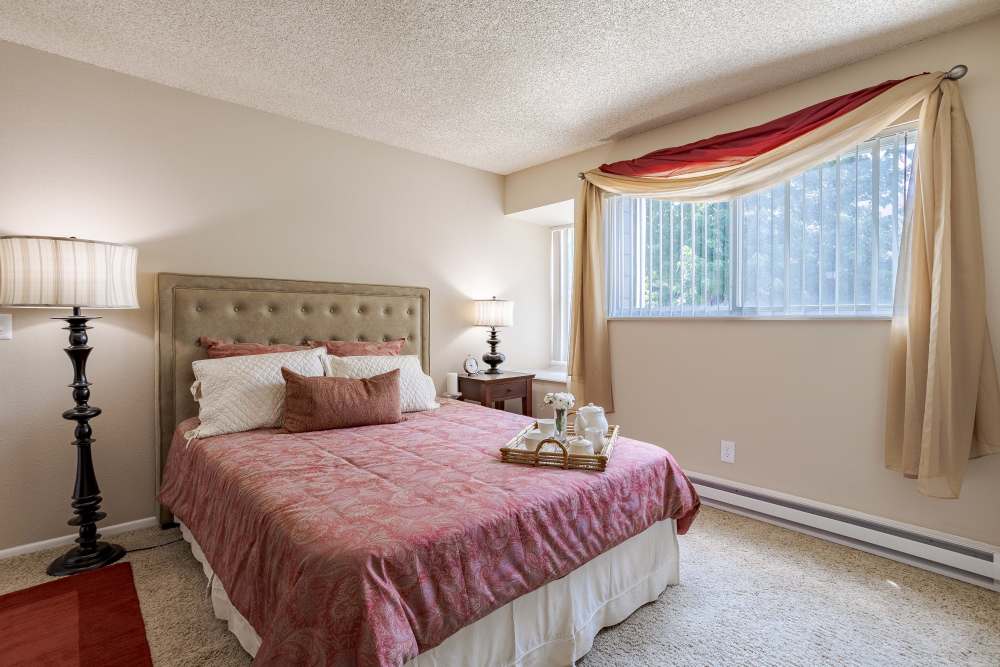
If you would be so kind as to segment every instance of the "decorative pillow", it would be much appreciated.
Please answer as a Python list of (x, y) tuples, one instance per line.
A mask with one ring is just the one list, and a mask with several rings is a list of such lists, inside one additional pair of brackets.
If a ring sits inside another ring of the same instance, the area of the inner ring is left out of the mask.
[(333, 340), (319, 341), (309, 341), (309, 345), (313, 347), (325, 346), (327, 354), (340, 357), (359, 356), (392, 356), (399, 355), (406, 342), (405, 337), (400, 339), (382, 342), (350, 341), (337, 341)]
[(206, 349), (208, 357), (212, 359), (225, 358), (237, 356), (255, 355), (309, 350), (311, 346), (301, 346), (286, 344), (237, 343), (209, 337), (203, 335), (198, 341), (200, 346)]
[(418, 357), (413, 355), (381, 356), (362, 356), (340, 357), (328, 355), (323, 357), (326, 375), (331, 377), (368, 378), (397, 369), (401, 372), (399, 380), (401, 411), (405, 413), (437, 408), (441, 406), (436, 402), (436, 388), (432, 379), (422, 371)]
[(302, 375), (314, 377), (323, 375), (322, 350), (318, 348), (305, 351), (242, 356), (194, 361), (192, 365), (196, 380), (191, 390), (199, 404), (200, 426), (187, 434), (188, 438), (201, 437), (281, 426), (285, 389), (281, 368), (287, 368)]
[(338, 377), (307, 377), (282, 367), (281, 372), (285, 381), (285, 399), (284, 428), (292, 433), (343, 428), (368, 425), (397, 423), (403, 419), (400, 408), (399, 370), (394, 370), (371, 378), (353, 379)]

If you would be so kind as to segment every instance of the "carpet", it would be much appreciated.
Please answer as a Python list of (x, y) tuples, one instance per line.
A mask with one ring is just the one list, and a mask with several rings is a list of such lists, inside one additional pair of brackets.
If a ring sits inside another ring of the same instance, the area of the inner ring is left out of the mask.
[[(673, 665), (1000, 665), (1000, 594), (762, 522), (704, 506), (689, 533), (680, 537), (682, 582), (620, 624), (604, 630), (596, 638), (593, 650), (579, 662), (580, 667), (653, 667)], [(178, 542), (156, 549), (126, 555), (132, 565), (154, 665), (172, 667), (250, 665), (250, 659), (220, 621), (214, 618), (204, 575), (186, 543)], [(0, 562), (0, 594), (46, 581), (45, 566), (61, 549), (21, 556)], [(179, 537), (179, 531), (150, 529), (115, 536), (114, 541), (130, 549), (164, 543)]]
[(94, 667), (139, 667), (152, 664), (130, 563), (122, 563), (91, 572), (65, 577), (15, 592), (0, 596), (0, 626), (3, 630), (3, 638), (0, 644), (0, 665), (36, 665)]

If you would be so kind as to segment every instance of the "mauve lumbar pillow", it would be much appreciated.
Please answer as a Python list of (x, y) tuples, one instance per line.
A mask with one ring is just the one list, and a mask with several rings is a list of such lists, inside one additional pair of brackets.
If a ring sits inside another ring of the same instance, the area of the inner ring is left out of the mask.
[(307, 377), (282, 367), (282, 374), (286, 382), (284, 428), (292, 433), (372, 425), (397, 423), (402, 420), (399, 385), (400, 371), (395, 370), (369, 378), (357, 379), (334, 377)]
[(327, 354), (339, 357), (364, 356), (395, 356), (400, 354), (406, 342), (405, 337), (399, 339), (381, 342), (327, 340), (323, 341), (308, 341), (312, 347), (325, 346)]
[(207, 355), (210, 359), (228, 358), (230, 357), (302, 351), (309, 350), (311, 346), (305, 346), (286, 344), (240, 343), (205, 336), (201, 336), (198, 341), (200, 346), (206, 349)]

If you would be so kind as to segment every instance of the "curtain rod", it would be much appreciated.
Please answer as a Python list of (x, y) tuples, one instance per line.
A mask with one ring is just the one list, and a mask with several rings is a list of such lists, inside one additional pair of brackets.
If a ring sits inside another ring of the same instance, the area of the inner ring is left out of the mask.
[[(958, 80), (964, 77), (968, 71), (968, 67), (962, 64), (958, 64), (949, 69), (944, 78), (952, 80)], [(584, 179), (584, 172), (578, 172), (577, 176), (580, 181)]]
[(962, 64), (958, 64), (950, 69), (946, 74), (945, 78), (953, 80), (957, 80), (964, 77), (968, 71), (968, 67)]

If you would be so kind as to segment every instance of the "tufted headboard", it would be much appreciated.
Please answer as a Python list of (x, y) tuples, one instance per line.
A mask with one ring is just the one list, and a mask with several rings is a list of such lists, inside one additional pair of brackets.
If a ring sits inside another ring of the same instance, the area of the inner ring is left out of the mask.
[[(189, 391), (194, 379), (191, 363), (207, 356), (198, 343), (199, 336), (207, 336), (247, 342), (302, 344), (306, 339), (379, 341), (406, 338), (403, 354), (419, 354), (425, 372), (429, 372), (429, 288), (187, 275), (162, 273), (157, 275), (156, 331), (159, 464), (159, 477), (162, 473), (176, 424), (197, 414), (197, 406)], [(164, 523), (173, 520), (161, 506), (160, 517)]]

